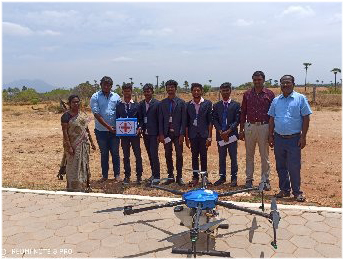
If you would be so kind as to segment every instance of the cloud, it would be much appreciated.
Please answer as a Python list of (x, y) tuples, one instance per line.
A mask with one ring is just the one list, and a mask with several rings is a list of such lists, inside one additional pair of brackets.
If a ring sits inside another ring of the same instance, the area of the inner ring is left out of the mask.
[(41, 50), (48, 52), (53, 52), (61, 47), (57, 46), (44, 46), (46, 47), (42, 47)]
[(309, 6), (304, 6), (306, 7), (300, 6), (296, 6), (292, 5), (294, 6), (290, 6), (282, 12), (279, 16), (280, 17), (291, 15), (295, 15), (299, 17), (306, 17), (313, 16), (315, 15), (315, 11)]
[(34, 33), (30, 28), (13, 23), (9, 22), (4, 22), (2, 23), (3, 27), (3, 33), (5, 34), (19, 36), (28, 36), (33, 34)]
[(249, 21), (242, 19), (237, 19), (235, 23), (234, 21), (234, 25), (242, 27), (249, 26), (253, 24), (253, 21)]
[(73, 17), (79, 14), (78, 13), (78, 12), (74, 10), (62, 11), (54, 11), (46, 10), (42, 12), (42, 16), (43, 15), (47, 17), (56, 18), (62, 19), (60, 18), (68, 18)]
[(112, 59), (112, 61), (117, 62), (128, 62), (133, 61), (133, 59), (129, 57), (122, 56), (120, 57), (119, 57)]
[(342, 14), (338, 13), (335, 14), (328, 19), (328, 21), (330, 24), (341, 23), (342, 19)]
[(165, 36), (169, 35), (173, 33), (173, 29), (169, 28), (163, 28), (161, 29), (154, 29), (156, 30), (150, 29), (141, 29), (139, 32), (140, 35), (145, 36)]
[(29, 28), (15, 23), (7, 22), (3, 22), (3, 30), (4, 34), (12, 35), (17, 36), (22, 36), (39, 35), (46, 35), (53, 36), (60, 35), (60, 32), (58, 32), (50, 30), (38, 31), (34, 31)]

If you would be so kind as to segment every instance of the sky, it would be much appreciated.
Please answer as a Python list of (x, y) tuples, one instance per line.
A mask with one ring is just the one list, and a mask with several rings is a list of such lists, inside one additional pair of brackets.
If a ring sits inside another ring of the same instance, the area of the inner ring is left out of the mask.
[(159, 82), (174, 79), (182, 86), (184, 81), (206, 84), (212, 79), (211, 86), (218, 86), (224, 82), (230, 82), (235, 86), (251, 81), (253, 71), (262, 70), (268, 79), (277, 80), (284, 74), (294, 75), (297, 84), (304, 84), (305, 78), (304, 62), (312, 63), (308, 70), (307, 82), (314, 83), (318, 80), (328, 83), (335, 78), (331, 70), (336, 67), (341, 68), (342, 60), (342, 3), (299, 2), (258, 2), (248, 3), (222, 2), (218, 3), (202, 2), (184, 3), (142, 2), (73, 3), (69, 2), (49, 3), (40, 2), (26, 3), (2, 2), (2, 77), (3, 83), (21, 79), (41, 79), (57, 87), (70, 88), (86, 81), (100, 80), (104, 74), (113, 78), (115, 84), (121, 84), (133, 78), (134, 86), (150, 82), (156, 84), (156, 76), (159, 75)]

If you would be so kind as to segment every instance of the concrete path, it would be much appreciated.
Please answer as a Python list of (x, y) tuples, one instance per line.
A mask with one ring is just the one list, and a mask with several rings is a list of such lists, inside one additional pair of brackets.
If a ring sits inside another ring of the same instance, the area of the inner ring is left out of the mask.
[[(167, 208), (144, 212), (128, 216), (123, 216), (123, 205), (135, 205), (141, 207), (158, 203), (164, 203), (165, 198), (154, 198), (142, 197), (138, 200), (133, 197), (121, 195), (89, 194), (54, 192), (17, 192), (12, 189), (2, 189), (3, 209), (2, 257), (60, 257), (66, 257), (70, 258), (79, 257), (121, 257), (168, 258), (187, 257), (187, 255), (176, 255), (171, 253), (172, 247), (190, 248), (189, 234), (159, 242), (160, 240), (188, 229), (179, 225), (179, 220), (174, 216), (173, 208)], [(223, 209), (219, 208), (221, 218), (226, 218), (225, 223), (229, 223), (229, 230), (219, 230), (216, 239), (210, 241), (211, 249), (230, 252), (232, 257), (258, 258), (285, 257), (321, 258), (326, 257), (337, 258), (342, 257), (342, 218), (341, 209), (306, 207), (299, 207), (278, 205), (280, 213), (282, 218), (277, 232), (278, 236), (278, 249), (274, 249), (270, 244), (273, 237), (272, 225), (263, 217), (249, 215), (239, 211)], [(205, 249), (205, 236), (201, 236), (198, 242), (198, 249)], [(245, 204), (235, 203), (255, 208), (257, 204)]]

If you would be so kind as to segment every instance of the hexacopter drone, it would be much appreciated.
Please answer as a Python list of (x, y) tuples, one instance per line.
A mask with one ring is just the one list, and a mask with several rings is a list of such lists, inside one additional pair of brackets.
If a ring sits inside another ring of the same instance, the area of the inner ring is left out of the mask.
[[(173, 248), (171, 253), (180, 254), (192, 254), (196, 258), (196, 254), (216, 256), (230, 257), (230, 252), (209, 250), (209, 244), (210, 236), (217, 228), (228, 228), (228, 224), (219, 224), (226, 219), (218, 219), (219, 214), (215, 209), (217, 205), (222, 206), (228, 209), (234, 209), (264, 217), (268, 219), (272, 223), (274, 235), (274, 238), (271, 244), (277, 250), (276, 233), (280, 219), (280, 216), (277, 207), (276, 199), (273, 197), (271, 204), (271, 213), (264, 213), (264, 188), (266, 183), (264, 179), (258, 187), (220, 193), (207, 189), (207, 185), (208, 181), (206, 172), (200, 172), (202, 183), (202, 187), (183, 192), (166, 188), (161, 186), (154, 185), (154, 180), (150, 187), (170, 192), (173, 194), (182, 196), (182, 200), (141, 208), (133, 209), (133, 206), (124, 206), (124, 215), (129, 215), (141, 212), (160, 208), (171, 207), (175, 207), (174, 210), (175, 215), (181, 220), (181, 224), (191, 229), (177, 234), (175, 234), (169, 238), (180, 236), (186, 233), (190, 233), (190, 240), (192, 244), (192, 249)], [(262, 203), (261, 208), (263, 212), (236, 205), (228, 202), (218, 200), (219, 197), (230, 196), (236, 194), (255, 190), (261, 192)], [(205, 232), (207, 235), (207, 250), (203, 251), (196, 251), (196, 243), (200, 232)], [(186, 205), (187, 207), (181, 206)]]

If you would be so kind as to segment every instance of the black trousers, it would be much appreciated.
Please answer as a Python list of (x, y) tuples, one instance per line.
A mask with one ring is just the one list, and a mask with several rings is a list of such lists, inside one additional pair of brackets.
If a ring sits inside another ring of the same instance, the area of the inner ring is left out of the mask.
[(219, 172), (220, 176), (225, 177), (226, 177), (227, 152), (228, 153), (231, 161), (231, 180), (233, 180), (237, 179), (238, 166), (237, 159), (237, 154), (238, 142), (236, 141), (221, 147), (221, 146), (218, 145), (219, 161)]
[(165, 152), (165, 156), (169, 179), (174, 177), (173, 170), (174, 172), (172, 153), (173, 151), (172, 144), (174, 145), (176, 154), (176, 160), (177, 178), (181, 178), (182, 177), (183, 157), (182, 152), (183, 154), (183, 146), (179, 144), (179, 134), (177, 137), (173, 132), (169, 132), (168, 137), (170, 137), (171, 141), (169, 143), (165, 144), (164, 143)]
[[(201, 171), (207, 171), (207, 151), (206, 142), (207, 138), (203, 138), (198, 136), (197, 137), (190, 139), (192, 156), (192, 167), (193, 171), (199, 170), (199, 158), (200, 156)], [(193, 172), (193, 176), (198, 179), (198, 173)]]
[(151, 135), (147, 135), (143, 134), (143, 137), (144, 143), (149, 159), (152, 172), (152, 175), (154, 179), (160, 179), (160, 165), (158, 151), (159, 144), (157, 138), (157, 136)]
[(125, 177), (129, 177), (131, 176), (130, 155), (130, 146), (132, 147), (136, 160), (136, 176), (141, 178), (143, 170), (141, 154), (140, 143), (140, 138), (137, 136), (131, 136), (129, 137), (121, 137), (121, 143), (123, 154), (123, 160)]

